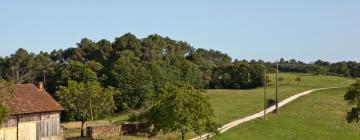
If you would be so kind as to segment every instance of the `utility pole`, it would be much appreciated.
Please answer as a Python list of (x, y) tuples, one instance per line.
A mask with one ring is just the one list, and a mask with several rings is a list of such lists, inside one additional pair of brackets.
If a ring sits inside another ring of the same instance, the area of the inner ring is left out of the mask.
[(276, 106), (275, 113), (278, 113), (278, 67), (279, 63), (277, 61), (276, 74), (276, 100), (275, 98), (276, 102)]
[(266, 72), (266, 68), (265, 67), (264, 74), (264, 116), (263, 116), (265, 120), (266, 118), (266, 110), (267, 106), (266, 101), (266, 91), (267, 81), (266, 83), (267, 79), (266, 76), (267, 76)]

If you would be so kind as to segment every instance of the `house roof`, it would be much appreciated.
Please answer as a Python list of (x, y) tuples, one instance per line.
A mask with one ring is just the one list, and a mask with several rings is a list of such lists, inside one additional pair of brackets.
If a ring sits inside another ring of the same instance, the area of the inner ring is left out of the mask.
[(11, 115), (28, 114), (37, 113), (50, 112), (59, 111), (63, 110), (63, 109), (60, 104), (55, 101), (52, 97), (52, 96), (47, 93), (44, 88), (39, 88), (33, 84), (16, 84), (14, 90), (13, 97), (9, 103), (9, 107), (10, 113)]

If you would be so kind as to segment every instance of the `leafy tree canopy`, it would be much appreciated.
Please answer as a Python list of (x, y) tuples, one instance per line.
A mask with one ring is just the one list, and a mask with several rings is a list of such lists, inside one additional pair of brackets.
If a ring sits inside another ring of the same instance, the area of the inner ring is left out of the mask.
[[(113, 97), (116, 92), (112, 87), (105, 88), (101, 87), (99, 83), (95, 81), (87, 82), (83, 82), (69, 81), (67, 86), (60, 86), (58, 91), (56, 93), (57, 98), (65, 109), (66, 113), (66, 117), (69, 119), (78, 120), (82, 122), (82, 129), (83, 130), (83, 126), (86, 121), (93, 119), (97, 119), (102, 118), (110, 114), (115, 110), (115, 106)], [(83, 131), (81, 132), (81, 136), (84, 136)]]
[(203, 132), (216, 132), (217, 126), (214, 121), (214, 113), (206, 95), (201, 91), (196, 89), (189, 84), (183, 83), (178, 84), (172, 84), (164, 86), (161, 91), (161, 96), (153, 105), (149, 110), (140, 115), (140, 118), (144, 121), (150, 126), (149, 133), (155, 135), (161, 132), (166, 133), (180, 131), (184, 133), (188, 132), (193, 131), (197, 134), (201, 134)]

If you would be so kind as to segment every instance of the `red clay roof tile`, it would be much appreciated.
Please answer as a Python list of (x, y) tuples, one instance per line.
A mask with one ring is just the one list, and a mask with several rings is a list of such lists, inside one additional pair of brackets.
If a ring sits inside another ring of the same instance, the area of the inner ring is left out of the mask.
[(10, 102), (9, 105), (10, 114), (12, 115), (25, 114), (35, 113), (48, 112), (59, 111), (63, 110), (63, 109), (60, 104), (55, 101), (44, 89), (40, 89), (36, 86), (33, 84), (16, 84), (15, 86), (15, 90), (13, 94), (13, 97)]

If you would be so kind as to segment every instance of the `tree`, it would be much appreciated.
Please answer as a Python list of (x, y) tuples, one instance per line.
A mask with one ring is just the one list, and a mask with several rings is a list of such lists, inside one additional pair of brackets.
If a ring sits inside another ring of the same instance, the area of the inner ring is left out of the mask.
[(164, 61), (168, 64), (167, 65), (171, 67), (171, 71), (172, 75), (176, 75), (172, 78), (176, 78), (173, 80), (177, 80), (175, 82), (183, 81), (188, 83), (195, 87), (196, 88), (203, 88), (205, 85), (205, 83), (203, 79), (202, 78), (202, 72), (197, 65), (194, 64), (189, 61), (183, 57), (177, 56), (167, 56)]
[(0, 126), (2, 122), (6, 120), (8, 113), (7, 105), (9, 100), (11, 97), (11, 93), (13, 93), (14, 88), (12, 83), (8, 82), (7, 82), (4, 80), (0, 79)]
[(330, 66), (330, 71), (335, 74), (346, 77), (350, 77), (350, 72), (346, 62), (338, 62), (340, 63), (335, 63)]
[(323, 61), (319, 59), (320, 60), (315, 61), (314, 64), (316, 65), (323, 66), (327, 66), (325, 67), (330, 66), (330, 63), (326, 61)]
[(187, 56), (187, 59), (191, 61), (193, 63), (199, 66), (199, 67), (203, 73), (203, 78), (204, 82), (208, 85), (211, 79), (212, 70), (214, 67), (231, 63), (231, 57), (230, 57), (226, 54), (224, 54), (219, 51), (211, 50), (213, 49), (208, 50), (200, 48), (190, 52), (189, 56)]
[(110, 56), (112, 51), (113, 51), (112, 49), (111, 42), (105, 39), (103, 39), (97, 42), (97, 46), (99, 47), (98, 52), (97, 52), (99, 56), (99, 58), (97, 58), (97, 61), (102, 63), (104, 65), (108, 65)]
[(99, 60), (100, 58), (99, 48), (95, 42), (87, 38), (83, 38), (80, 42), (81, 43), (77, 43), (77, 45), (80, 53), (81, 51), (82, 53), (81, 55), (84, 61), (95, 60)]
[(234, 64), (228, 65), (220, 66), (214, 69), (211, 82), (209, 83), (209, 87), (212, 88), (233, 88), (237, 89), (248, 88), (252, 88), (263, 85), (264, 83), (264, 72), (265, 66), (261, 64), (244, 62), (245, 61), (239, 61), (237, 62), (232, 63)]
[(37, 67), (34, 67), (34, 81), (42, 81), (46, 85), (48, 84), (48, 80), (47, 82), (48, 77), (50, 77), (54, 76), (55, 72), (55, 64), (50, 57), (51, 56), (47, 53), (41, 52), (35, 56), (34, 59), (34, 65)]
[(148, 61), (159, 60), (163, 57), (164, 53), (163, 52), (165, 49), (165, 42), (163, 38), (161, 36), (157, 35), (149, 35), (149, 36), (143, 39), (142, 40), (142, 50), (143, 54), (142, 56), (142, 60)]
[(359, 122), (360, 118), (359, 113), (360, 115), (360, 82), (359, 78), (356, 82), (349, 87), (348, 88), (345, 95), (344, 96), (345, 101), (347, 101), (351, 108), (347, 113), (347, 119), (348, 123), (355, 122)]
[(15, 52), (16, 53), (11, 55), (7, 62), (8, 68), (8, 73), (7, 77), (9, 80), (19, 84), (20, 83), (33, 82), (34, 78), (33, 73), (34, 75), (34, 70), (32, 69), (36, 66), (34, 65), (33, 64), (33, 60), (34, 54), (30, 54), (24, 49), (20, 48)]
[(193, 131), (197, 134), (201, 134), (203, 132), (216, 132), (217, 126), (214, 121), (214, 113), (210, 103), (209, 103), (208, 98), (204, 93), (199, 90), (197, 90), (189, 84), (181, 83), (179, 84), (174, 84), (166, 85), (161, 91), (161, 96), (157, 102), (149, 109), (141, 114), (139, 118), (147, 124), (149, 128), (148, 131), (151, 136), (155, 136), (160, 132), (166, 133), (180, 131), (182, 132), (182, 140), (186, 132)]
[(325, 66), (315, 65), (314, 68), (315, 69), (314, 72), (315, 74), (320, 75), (327, 75), (328, 71), (329, 71), (329, 67)]
[(6, 77), (5, 74), (6, 76), (5, 72), (7, 69), (6, 63), (6, 59), (0, 56), (0, 79), (6, 78)]
[(63, 59), (66, 61), (81, 61), (81, 62), (85, 61), (85, 59), (83, 55), (84, 53), (82, 49), (80, 48), (70, 48), (66, 49), (63, 53)]
[(266, 76), (266, 81), (267, 85), (270, 85), (271, 81), (269, 76)]
[(280, 83), (285, 80), (283, 77), (279, 77), (278, 79), (279, 83)]
[(65, 109), (67, 119), (77, 120), (81, 121), (81, 136), (84, 137), (83, 128), (85, 122), (91, 119), (97, 119), (102, 118), (114, 112), (115, 106), (113, 97), (116, 92), (115, 92), (114, 88), (110, 87), (106, 88), (102, 88), (99, 83), (94, 81), (90, 82), (81, 82), (69, 81), (67, 86), (60, 86), (58, 91), (56, 93), (57, 98)]
[(299, 77), (298, 77), (294, 80), (298, 83), (296, 84), (299, 85), (299, 83), (303, 80)]
[(63, 86), (68, 84), (66, 83), (70, 80), (78, 82), (83, 82), (96, 81), (98, 80), (97, 76), (97, 72), (101, 70), (103, 67), (101, 64), (94, 61), (88, 61), (84, 63), (83, 63), (79, 61), (69, 61), (68, 63), (62, 66), (59, 72), (59, 79), (57, 80), (58, 84), (63, 85)]
[(109, 77), (108, 84), (120, 90), (122, 94), (115, 96), (115, 98), (117, 109), (121, 111), (126, 110), (136, 109), (145, 106), (146, 103), (148, 103), (153, 95), (153, 86), (151, 76), (149, 72), (140, 62), (140, 58), (136, 57), (134, 53), (128, 50), (120, 52), (120, 56), (116, 62), (112, 65)]
[(341, 71), (339, 73), (346, 77), (350, 77), (350, 73), (347, 65), (345, 62), (343, 62), (340, 67), (339, 71)]
[(346, 63), (348, 64), (346, 65), (348, 65), (351, 77), (360, 77), (360, 63), (358, 63), (354, 61), (350, 61)]
[(115, 38), (115, 40), (112, 44), (113, 49), (115, 53), (113, 55), (113, 60), (117, 60), (118, 57), (120, 52), (126, 50), (133, 52), (135, 56), (140, 57), (141, 55), (141, 44), (140, 40), (136, 38), (136, 36), (130, 33), (127, 33), (122, 36), (117, 38)]

